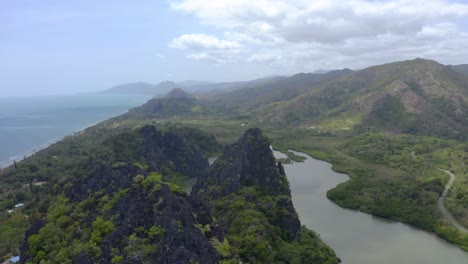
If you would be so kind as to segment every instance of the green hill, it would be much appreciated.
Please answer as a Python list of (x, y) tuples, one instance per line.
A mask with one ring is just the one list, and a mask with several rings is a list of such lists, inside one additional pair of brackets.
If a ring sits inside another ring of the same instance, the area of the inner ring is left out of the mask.
[[(276, 87), (270, 92), (264, 92), (265, 87), (255, 87), (248, 91), (249, 96), (242, 98), (244, 102), (232, 107), (240, 112), (246, 112), (250, 114), (251, 118), (265, 125), (282, 126), (314, 127), (324, 130), (371, 129), (394, 133), (405, 133), (454, 137), (463, 137), (468, 130), (468, 77), (460, 74), (445, 66), (434, 61), (420, 59), (391, 63), (372, 67), (338, 77), (320, 81), (303, 83), (299, 90), (296, 81), (298, 77), (282, 80), (282, 87)], [(231, 98), (232, 94), (226, 94), (223, 100), (232, 100), (236, 103), (237, 97)], [(239, 89), (236, 93), (247, 92)], [(255, 93), (261, 98), (256, 99)], [(247, 97), (254, 98), (247, 101)], [(273, 97), (278, 94), (282, 96)]]
[(325, 74), (303, 73), (297, 74), (287, 78), (272, 80), (272, 81), (226, 93), (209, 98), (213, 106), (220, 109), (236, 110), (244, 114), (249, 112), (249, 111), (270, 103), (290, 100), (300, 95), (311, 91), (316, 86), (323, 83), (352, 73), (354, 71), (347, 69), (330, 71)]
[(122, 84), (103, 91), (101, 93), (124, 94), (131, 94), (148, 95), (153, 96), (163, 94), (179, 86), (175, 83), (170, 81), (166, 81), (155, 85), (147, 83), (142, 82)]
[(449, 67), (455, 71), (462, 74), (467, 75), (468, 75), (468, 64), (462, 64), (460, 65), (448, 65), (448, 67)]

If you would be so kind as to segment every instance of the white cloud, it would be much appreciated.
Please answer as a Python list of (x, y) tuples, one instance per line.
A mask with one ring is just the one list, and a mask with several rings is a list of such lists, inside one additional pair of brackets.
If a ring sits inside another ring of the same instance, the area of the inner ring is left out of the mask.
[[(398, 0), (378, 1), (356, 0), (345, 1), (331, 0), (278, 0), (274, 1), (262, 0), (180, 0), (170, 3), (173, 9), (194, 15), (203, 23), (223, 32), (223, 39), (201, 34), (191, 34), (183, 35), (173, 40), (169, 46), (196, 51), (202, 51), (211, 58), (225, 55), (212, 50), (236, 50), (228, 55), (230, 61), (244, 61), (256, 63), (283, 64), (285, 68), (324, 67), (318, 63), (327, 63), (336, 68), (348, 63), (348, 67), (359, 67), (399, 59), (429, 56), (434, 59), (463, 58), (468, 62), (468, 52), (465, 47), (468, 39), (466, 31), (459, 23), (468, 19), (468, 5), (446, 0)], [(194, 55), (189, 58), (198, 58), (203, 57)]]
[(216, 37), (211, 36), (203, 34), (185, 34), (172, 40), (170, 44), (170, 47), (182, 49), (205, 50), (213, 49), (218, 50), (227, 50), (238, 49), (241, 45), (235, 41), (221, 40)]
[(213, 63), (222, 64), (227, 63), (232, 61), (235, 56), (239, 53), (241, 46), (237, 41), (233, 40), (220, 39), (216, 37), (203, 34), (184, 34), (172, 40), (169, 44), (170, 47), (174, 48), (190, 50), (192, 52), (186, 58), (197, 60), (205, 61)]

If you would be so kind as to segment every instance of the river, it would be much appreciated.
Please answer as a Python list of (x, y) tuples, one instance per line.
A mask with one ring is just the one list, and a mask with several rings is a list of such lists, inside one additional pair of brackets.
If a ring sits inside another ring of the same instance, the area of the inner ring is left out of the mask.
[[(308, 158), (302, 163), (285, 164), (285, 170), (290, 184), (293, 203), (299, 215), (302, 224), (319, 233), (322, 239), (335, 250), (336, 254), (341, 258), (344, 264), (439, 264), (443, 263), (452, 264), (468, 264), (468, 253), (430, 233), (412, 227), (402, 223), (387, 220), (356, 211), (341, 208), (326, 198), (326, 192), (340, 183), (347, 181), (349, 176), (332, 171), (329, 163), (314, 159), (302, 153), (294, 152), (297, 154)], [(275, 157), (284, 157), (284, 154), (275, 151)]]

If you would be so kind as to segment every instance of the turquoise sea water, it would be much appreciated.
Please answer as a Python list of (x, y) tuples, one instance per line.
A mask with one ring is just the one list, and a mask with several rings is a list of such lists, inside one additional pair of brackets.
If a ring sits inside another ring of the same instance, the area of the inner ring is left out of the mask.
[(79, 94), (81, 95), (63, 96), (32, 97), (0, 98), (0, 168), (10, 164), (15, 160), (21, 160), (24, 156), (28, 156), (35, 151), (45, 147), (65, 136), (70, 135), (91, 125), (120, 114), (125, 113), (128, 109), (140, 105), (149, 99), (148, 96), (128, 95), (90, 94)]

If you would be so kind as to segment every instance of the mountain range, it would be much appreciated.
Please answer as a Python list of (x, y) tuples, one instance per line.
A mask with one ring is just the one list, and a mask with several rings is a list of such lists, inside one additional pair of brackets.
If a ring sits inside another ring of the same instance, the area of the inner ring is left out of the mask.
[(175, 88), (181, 88), (189, 92), (203, 92), (218, 93), (237, 89), (247, 87), (252, 87), (261, 84), (285, 78), (286, 77), (274, 75), (263, 78), (246, 81), (228, 82), (221, 82), (217, 83), (193, 80), (189, 80), (180, 82), (164, 81), (155, 85), (143, 82), (130, 83), (119, 85), (102, 91), (99, 93), (116, 94), (134, 94), (143, 95), (160, 96), (165, 94)]
[[(320, 240), (319, 236), (302, 225), (292, 202), (290, 188), (282, 164), (275, 159), (269, 146), (273, 143), (257, 128), (244, 129), (244, 125), (259, 127), (281, 140), (288, 137), (296, 144), (304, 135), (320, 142), (340, 138), (344, 143), (333, 143), (340, 156), (335, 156), (333, 162), (354, 162), (340, 167), (351, 171), (351, 180), (338, 186), (329, 196), (344, 205), (349, 201), (355, 202), (349, 207), (414, 224), (440, 235), (445, 233), (432, 224), (439, 215), (430, 210), (436, 202), (444, 181), (435, 174), (425, 178), (430, 168), (417, 162), (427, 151), (432, 159), (431, 149), (450, 142), (465, 142), (468, 134), (468, 76), (464, 74), (465, 66), (447, 66), (434, 61), (420, 58), (374, 66), (360, 70), (341, 69), (318, 73), (301, 73), (291, 76), (275, 76), (245, 82), (213, 83), (192, 80), (178, 83), (168, 81), (155, 85), (144, 83), (127, 84), (111, 88), (107, 93), (139, 93), (153, 96), (167, 90), (166, 96), (156, 97), (118, 117), (112, 118), (56, 143), (0, 172), (0, 185), (5, 196), (0, 198), (1, 209), (10, 209), (17, 203), (24, 203), (24, 213), (18, 214), (22, 223), (3, 221), (0, 236), (9, 228), (16, 231), (14, 239), (8, 240), (6, 252), (20, 252), (21, 260), (39, 264), (47, 260), (56, 263), (192, 263), (341, 263), (333, 250)], [(389, 167), (377, 177), (365, 168), (370, 164)], [(411, 221), (397, 213), (415, 209), (420, 210), (409, 216), (425, 221)], [(395, 190), (389, 199), (382, 194), (392, 185)], [(188, 180), (197, 180), (191, 191), (184, 188)], [(216, 160), (211, 166), (206, 158), (217, 154)], [(333, 157), (323, 144), (323, 157)], [(463, 245), (463, 241), (443, 236), (447, 240)], [(410, 141), (395, 136), (401, 134), (410, 135)], [(393, 201), (382, 206), (373, 201)], [(397, 170), (400, 177), (386, 177)], [(368, 194), (364, 201), (352, 199)], [(39, 186), (32, 185), (37, 180), (46, 183)], [(445, 154), (439, 163), (457, 164), (445, 161)], [(413, 149), (414, 142), (422, 142), (418, 148)], [(22, 218), (25, 214), (31, 215), (28, 222)], [(294, 149), (285, 144), (285, 150)], [(463, 159), (462, 154), (453, 156)]]
[[(225, 83), (212, 83), (200, 81), (188, 81), (177, 83), (168, 81), (153, 85), (142, 83), (128, 84), (115, 87), (105, 91), (112, 93), (131, 92), (152, 95), (166, 93), (175, 88), (179, 88), (196, 95), (191, 100), (189, 112), (196, 105), (195, 110), (203, 109), (242, 117), (258, 124), (274, 126), (291, 126), (324, 130), (376, 129), (393, 133), (409, 133), (458, 137), (466, 134), (468, 123), (467, 65), (443, 65), (434, 61), (422, 59), (417, 59), (374, 66), (356, 71), (348, 69), (325, 71), (318, 73), (302, 73), (287, 77), (283, 76), (275, 76), (249, 81)], [(206, 114), (206, 110), (199, 113)]]
[(415, 59), (370, 67), (359, 71), (353, 71), (348, 69), (332, 71), (325, 74), (299, 74), (269, 83), (212, 96), (211, 98), (202, 98), (205, 103), (219, 110), (227, 109), (248, 117), (251, 121), (270, 126), (290, 126), (308, 128), (319, 128), (324, 130), (376, 129), (392, 133), (408, 133), (462, 137), (468, 130), (468, 77), (449, 67), (430, 60)]
[(448, 67), (449, 67), (455, 71), (456, 71), (462, 74), (467, 75), (468, 75), (468, 64), (463, 64), (459, 65), (448, 65)]

